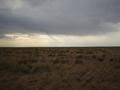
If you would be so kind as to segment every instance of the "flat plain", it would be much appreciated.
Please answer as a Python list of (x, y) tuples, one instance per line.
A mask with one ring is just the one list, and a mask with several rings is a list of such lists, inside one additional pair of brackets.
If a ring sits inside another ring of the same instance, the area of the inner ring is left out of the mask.
[(0, 90), (120, 90), (120, 48), (118, 47), (72, 47), (55, 47), (50, 47), (22, 48), (2, 48), (1, 46), (0, 51)]

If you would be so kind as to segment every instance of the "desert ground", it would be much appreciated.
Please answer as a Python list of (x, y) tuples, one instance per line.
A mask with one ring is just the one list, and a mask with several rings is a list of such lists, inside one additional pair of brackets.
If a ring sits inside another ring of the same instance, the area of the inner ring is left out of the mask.
[(120, 90), (120, 47), (78, 47), (74, 48), (66, 47), (54, 47), (28, 48), (2, 48), (1, 46), (0, 51), (0, 90)]

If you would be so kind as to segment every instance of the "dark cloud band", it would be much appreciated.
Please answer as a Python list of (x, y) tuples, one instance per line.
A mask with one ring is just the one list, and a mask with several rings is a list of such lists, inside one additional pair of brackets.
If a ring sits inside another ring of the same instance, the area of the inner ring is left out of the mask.
[(120, 22), (120, 11), (119, 13), (120, 7), (120, 0), (0, 0), (0, 33), (20, 32), (23, 33), (23, 32), (30, 33), (35, 32), (33, 33), (44, 32), (51, 34), (77, 34), (84, 35), (95, 34), (104, 33), (116, 30), (118, 30), (111, 26), (112, 23), (113, 25)]

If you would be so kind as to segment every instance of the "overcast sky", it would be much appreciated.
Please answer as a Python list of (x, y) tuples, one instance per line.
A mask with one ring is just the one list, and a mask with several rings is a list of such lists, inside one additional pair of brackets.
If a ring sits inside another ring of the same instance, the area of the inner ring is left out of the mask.
[[(0, 0), (0, 46), (53, 46), (119, 46), (120, 44), (120, 39), (119, 41), (120, 35), (120, 0)], [(24, 40), (28, 42), (23, 42)]]

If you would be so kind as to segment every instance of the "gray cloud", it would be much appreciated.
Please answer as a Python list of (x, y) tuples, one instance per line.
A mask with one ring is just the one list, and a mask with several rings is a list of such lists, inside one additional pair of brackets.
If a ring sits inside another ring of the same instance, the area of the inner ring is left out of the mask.
[(3, 15), (1, 13), (0, 18), (0, 22), (1, 20), (0, 24), (1, 32), (3, 32), (7, 33), (8, 31), (8, 33), (13, 32), (22, 32), (20, 31), (24, 32), (28, 32), (26, 30), (30, 31), (31, 33), (33, 30), (33, 33), (35, 29), (37, 31), (38, 30), (42, 30), (43, 24), (42, 26), (42, 22), (41, 25), (39, 22), (39, 24), (35, 21), (31, 19), (23, 17), (16, 17), (13, 15), (5, 15), (7, 14)]
[(32, 33), (32, 32), (36, 33), (41, 32), (45, 32), (51, 34), (75, 34), (86, 35), (93, 34), (106, 33), (112, 31), (117, 30), (113, 25), (120, 22), (120, 11), (119, 13), (120, 7), (120, 0), (0, 0), (0, 33), (20, 32), (21, 33)]
[(26, 4), (31, 5), (29, 6), (37, 7), (43, 4), (48, 1), (50, 0), (25, 0)]

